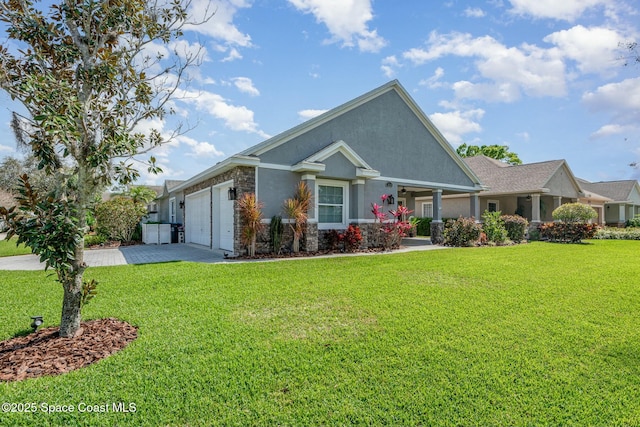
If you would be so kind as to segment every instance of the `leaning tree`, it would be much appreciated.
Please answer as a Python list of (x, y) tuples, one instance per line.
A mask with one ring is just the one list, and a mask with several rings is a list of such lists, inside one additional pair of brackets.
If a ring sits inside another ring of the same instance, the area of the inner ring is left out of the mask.
[[(83, 237), (86, 230), (86, 212), (102, 189), (113, 183), (128, 184), (139, 176), (135, 158), (172, 137), (158, 128), (143, 133), (137, 130), (142, 122), (162, 122), (171, 111), (168, 104), (182, 84), (185, 70), (199, 60), (199, 53), (177, 52), (171, 47), (189, 23), (187, 0), (58, 0), (45, 6), (34, 0), (1, 0), (0, 17), (10, 42), (0, 46), (0, 87), (24, 107), (23, 114), (14, 113), (14, 131), (19, 144), (26, 145), (38, 162), (38, 168), (55, 177), (55, 188), (44, 191), (36, 190), (25, 173), (19, 178), (16, 208), (0, 208), (0, 214), (10, 226), (9, 236), (17, 234), (19, 242), (27, 245), (50, 268), (54, 269), (64, 290), (60, 331), (62, 337), (75, 336), (80, 327), (82, 306), (94, 285), (83, 280), (86, 265), (83, 259)], [(151, 156), (145, 163), (151, 173), (160, 170)], [(205, 22), (211, 15), (199, 19)], [(171, 52), (165, 57), (159, 52)]]

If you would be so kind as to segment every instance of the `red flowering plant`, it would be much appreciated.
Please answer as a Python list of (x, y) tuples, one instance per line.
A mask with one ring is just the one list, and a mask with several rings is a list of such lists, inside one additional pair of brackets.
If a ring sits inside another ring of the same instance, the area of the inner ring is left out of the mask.
[[(399, 247), (402, 239), (412, 227), (409, 221), (405, 220), (413, 211), (403, 206), (399, 206), (394, 210), (390, 210), (388, 213), (384, 212), (383, 207), (373, 202), (371, 211), (374, 216), (375, 225), (380, 224), (380, 226), (375, 228), (377, 232), (372, 240), (372, 246), (382, 247), (387, 250)], [(383, 205), (388, 196), (385, 193), (381, 198)], [(388, 214), (392, 214), (390, 218)]]

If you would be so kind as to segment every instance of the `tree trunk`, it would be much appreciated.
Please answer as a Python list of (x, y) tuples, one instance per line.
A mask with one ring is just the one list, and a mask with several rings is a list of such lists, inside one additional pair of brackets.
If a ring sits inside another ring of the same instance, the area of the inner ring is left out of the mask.
[[(63, 301), (59, 335), (62, 337), (73, 337), (77, 335), (80, 328), (82, 303), (83, 277), (86, 266), (84, 262), (84, 239), (81, 239), (75, 249), (75, 258), (72, 263), (72, 272), (62, 277), (58, 276), (63, 287)], [(85, 227), (85, 222), (81, 218), (79, 226), (82, 231)], [(86, 211), (85, 210), (81, 209), (83, 219)]]
[(82, 285), (82, 273), (69, 280), (70, 283), (63, 283), (64, 293), (61, 319), (59, 335), (62, 337), (74, 337), (77, 333), (80, 327), (81, 319), (81, 307)]

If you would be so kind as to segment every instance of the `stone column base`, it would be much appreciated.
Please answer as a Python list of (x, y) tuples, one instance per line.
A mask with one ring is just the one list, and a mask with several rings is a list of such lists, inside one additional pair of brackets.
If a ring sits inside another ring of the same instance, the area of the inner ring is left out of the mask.
[(432, 244), (442, 244), (444, 241), (444, 226), (445, 226), (444, 222), (432, 222), (431, 225), (431, 240)]

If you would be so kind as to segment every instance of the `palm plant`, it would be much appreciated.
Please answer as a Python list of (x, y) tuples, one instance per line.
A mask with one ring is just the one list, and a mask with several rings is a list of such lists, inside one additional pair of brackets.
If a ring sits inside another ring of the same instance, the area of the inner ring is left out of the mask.
[(241, 238), (243, 244), (248, 245), (248, 256), (255, 256), (255, 252), (257, 236), (262, 229), (264, 225), (262, 222), (262, 210), (263, 204), (258, 201), (254, 193), (243, 193), (238, 202), (241, 226), (242, 227)]
[(308, 212), (311, 202), (312, 195), (305, 182), (301, 181), (297, 187), (293, 197), (284, 201), (284, 212), (286, 216), (292, 220), (289, 224), (293, 232), (292, 252), (296, 253), (300, 251), (300, 240), (305, 230), (308, 217)]

